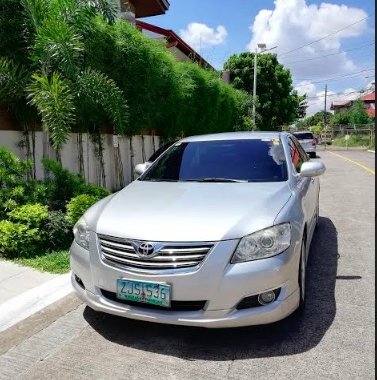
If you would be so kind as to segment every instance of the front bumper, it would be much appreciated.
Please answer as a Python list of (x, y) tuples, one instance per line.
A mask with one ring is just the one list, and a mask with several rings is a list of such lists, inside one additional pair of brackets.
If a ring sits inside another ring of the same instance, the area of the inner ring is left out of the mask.
[[(79, 246), (74, 242), (71, 247), (72, 284), (81, 299), (95, 310), (119, 316), (146, 321), (160, 323), (215, 328), (237, 327), (272, 323), (285, 318), (298, 308), (299, 302), (298, 271), (300, 252), (299, 244), (292, 244), (291, 248), (279, 256), (268, 259), (233, 265), (229, 264), (230, 259), (239, 241), (234, 240), (217, 243), (208, 255), (199, 268), (177, 273), (162, 273), (158, 274), (136, 273), (124, 268), (116, 268), (105, 263), (101, 260), (98, 243), (91, 243), (90, 253)], [(172, 297), (173, 301), (185, 301), (206, 300), (204, 309), (197, 311), (152, 310), (141, 307), (126, 305), (109, 299), (104, 296), (101, 290), (116, 292), (116, 281), (120, 278), (125, 278), (130, 280), (156, 282), (163, 282), (171, 284), (173, 290)], [(244, 298), (275, 289), (281, 289), (278, 300), (268, 305), (239, 310), (235, 307)], [(82, 284), (78, 283), (76, 276), (81, 279)], [(94, 233), (92, 241), (97, 241)]]

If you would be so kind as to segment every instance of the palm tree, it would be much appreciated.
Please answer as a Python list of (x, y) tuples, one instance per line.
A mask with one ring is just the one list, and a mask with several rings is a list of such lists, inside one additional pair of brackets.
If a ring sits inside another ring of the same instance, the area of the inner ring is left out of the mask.
[[(92, 23), (100, 15), (109, 23), (113, 23), (116, 15), (116, 8), (105, 0), (93, 0), (89, 1), (79, 0), (23, 0), (19, 16), (24, 26), (20, 46), (24, 46), (19, 55), (14, 57), (0, 56), (0, 103), (9, 106), (22, 100), (30, 108), (35, 107), (40, 117), (44, 131), (48, 133), (59, 160), (61, 150), (68, 139), (73, 127), (78, 128), (82, 127), (96, 129), (105, 118), (112, 123), (116, 134), (125, 134), (128, 124), (128, 110), (126, 101), (122, 92), (113, 80), (103, 73), (92, 68), (86, 57), (85, 40), (90, 32)], [(88, 123), (87, 115), (88, 107), (94, 111)]]

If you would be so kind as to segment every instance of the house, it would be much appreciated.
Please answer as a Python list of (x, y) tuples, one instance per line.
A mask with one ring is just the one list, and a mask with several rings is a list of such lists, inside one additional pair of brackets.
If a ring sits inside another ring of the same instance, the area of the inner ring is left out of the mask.
[(375, 118), (375, 92), (372, 92), (361, 97), (360, 100), (362, 100), (365, 104), (367, 113), (370, 117)]
[(168, 0), (119, 0), (119, 7), (120, 15), (124, 18), (131, 22), (135, 22), (136, 18), (141, 18), (155, 16), (164, 14), (169, 10), (170, 4)]
[[(364, 102), (365, 106), (366, 112), (370, 117), (375, 118), (375, 91), (366, 94), (360, 97), (359, 99)], [(331, 110), (333, 110), (335, 114), (341, 113), (347, 111), (352, 105), (354, 101), (355, 100), (351, 100), (347, 99), (349, 100), (338, 100), (333, 102), (331, 106)]]
[(141, 21), (137, 20), (135, 24), (140, 31), (152, 38), (166, 41), (166, 45), (170, 52), (175, 56), (177, 60), (182, 61), (191, 61), (196, 62), (203, 67), (208, 69), (215, 70), (205, 59), (177, 35), (174, 31), (166, 29)]
[(333, 110), (335, 114), (341, 113), (347, 111), (352, 105), (353, 101), (351, 100), (337, 100), (333, 102), (331, 106), (331, 110)]

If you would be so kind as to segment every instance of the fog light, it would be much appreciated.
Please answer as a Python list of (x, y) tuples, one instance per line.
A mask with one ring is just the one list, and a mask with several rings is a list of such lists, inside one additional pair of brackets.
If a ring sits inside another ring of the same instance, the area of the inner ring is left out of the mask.
[(75, 276), (75, 280), (80, 287), (85, 290), (85, 286), (82, 280), (76, 275)]
[(267, 305), (275, 301), (276, 297), (275, 292), (273, 291), (270, 291), (263, 293), (258, 296), (258, 302), (262, 305)]

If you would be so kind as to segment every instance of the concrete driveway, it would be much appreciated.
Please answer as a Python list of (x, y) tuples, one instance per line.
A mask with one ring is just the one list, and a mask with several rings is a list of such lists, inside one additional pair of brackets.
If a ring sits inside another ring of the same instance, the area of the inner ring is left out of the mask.
[(296, 314), (274, 325), (233, 330), (210, 330), (149, 324), (96, 313), (69, 297), (52, 310), (46, 310), (0, 336), (0, 379), (180, 379), (370, 379), (374, 379), (375, 307), (375, 264), (374, 227), (375, 223), (374, 174), (365, 168), (374, 169), (374, 155), (366, 152), (338, 152), (341, 156), (326, 152), (318, 152), (329, 169), (322, 181), (321, 220), (311, 251), (308, 284), (308, 305), (303, 315)]

